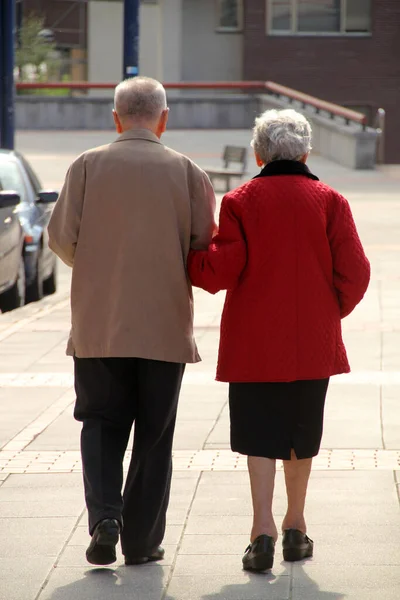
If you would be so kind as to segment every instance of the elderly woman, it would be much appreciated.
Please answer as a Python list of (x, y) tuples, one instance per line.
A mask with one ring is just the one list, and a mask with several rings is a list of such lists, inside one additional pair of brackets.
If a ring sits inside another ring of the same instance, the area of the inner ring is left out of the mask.
[(191, 251), (188, 261), (189, 274), (193, 284), (210, 292), (228, 290), (222, 318), (217, 380), (229, 383), (229, 395), (232, 450), (247, 455), (254, 515), (249, 547), (245, 551), (242, 564), (246, 570), (264, 571), (271, 568), (278, 534), (272, 512), (276, 459), (283, 459), (288, 505), (282, 525), (284, 559), (288, 561), (300, 560), (313, 555), (313, 541), (308, 537), (304, 513), (306, 494), (313, 456), (318, 454), (322, 435), (325, 398), (330, 376), (350, 371), (341, 332), (341, 319), (349, 315), (363, 297), (369, 284), (370, 268), (359, 238), (348, 202), (336, 191), (319, 181), (306, 165), (311, 146), (311, 128), (305, 117), (293, 110), (269, 110), (256, 119), (252, 141), (257, 165), (263, 169), (256, 177), (225, 196), (221, 206), (219, 232), (206, 251)]

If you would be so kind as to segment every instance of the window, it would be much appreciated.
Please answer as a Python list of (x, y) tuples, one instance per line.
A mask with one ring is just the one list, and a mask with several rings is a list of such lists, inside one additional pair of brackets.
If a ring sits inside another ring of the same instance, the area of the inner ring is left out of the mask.
[(241, 31), (243, 26), (243, 0), (217, 0), (217, 31), (234, 32)]
[(18, 166), (16, 162), (12, 160), (0, 160), (0, 190), (11, 190), (16, 191), (19, 195), (22, 202), (26, 201), (26, 191), (23, 179), (20, 171)]
[(267, 0), (268, 31), (273, 34), (320, 34), (324, 35), (335, 34), (365, 34), (371, 32), (371, 0)]

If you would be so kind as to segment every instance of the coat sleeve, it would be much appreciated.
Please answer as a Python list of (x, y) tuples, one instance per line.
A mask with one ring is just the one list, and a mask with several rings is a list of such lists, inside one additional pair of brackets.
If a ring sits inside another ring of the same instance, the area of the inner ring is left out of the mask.
[(194, 285), (214, 294), (221, 290), (230, 290), (235, 287), (246, 264), (247, 256), (246, 245), (244, 237), (238, 208), (229, 196), (225, 196), (222, 202), (219, 223), (219, 232), (209, 245), (208, 250), (202, 251), (191, 250), (188, 259), (188, 268), (190, 279)]
[(216, 203), (214, 189), (206, 173), (199, 168), (192, 164), (191, 168), (195, 172), (191, 173), (193, 177), (191, 195), (191, 248), (198, 249), (206, 249), (216, 231), (216, 226), (214, 218)]
[(73, 266), (74, 256), (79, 234), (83, 205), (85, 189), (85, 166), (83, 154), (71, 165), (67, 173), (63, 188), (54, 208), (48, 227), (49, 241), (49, 246), (61, 259), (66, 264), (71, 267)]
[(366, 256), (360, 239), (357, 230), (348, 201), (337, 193), (332, 208), (332, 214), (328, 226), (328, 234), (333, 263), (333, 279), (339, 302), (341, 318), (348, 316), (362, 299), (368, 287), (370, 278), (370, 264)]

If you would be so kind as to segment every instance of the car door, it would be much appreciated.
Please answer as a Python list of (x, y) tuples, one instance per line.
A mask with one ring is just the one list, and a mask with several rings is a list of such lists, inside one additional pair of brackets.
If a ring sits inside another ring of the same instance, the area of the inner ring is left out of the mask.
[(0, 208), (0, 293), (5, 291), (13, 285), (17, 278), (21, 258), (23, 238), (22, 230), (20, 224), (19, 219), (14, 208)]
[(24, 173), (26, 185), (31, 206), (31, 223), (35, 230), (39, 232), (43, 240), (42, 249), (42, 265), (45, 279), (52, 273), (55, 258), (48, 244), (48, 236), (47, 227), (53, 208), (54, 204), (49, 204), (37, 202), (39, 193), (43, 188), (36, 174), (27, 160), (19, 152), (17, 155)]

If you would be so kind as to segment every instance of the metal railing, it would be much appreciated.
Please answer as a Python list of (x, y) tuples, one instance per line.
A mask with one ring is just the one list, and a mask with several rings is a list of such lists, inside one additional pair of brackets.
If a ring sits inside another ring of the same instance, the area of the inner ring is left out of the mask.
[[(328, 114), (330, 118), (341, 117), (347, 125), (354, 123), (361, 125), (364, 130), (368, 124), (368, 117), (363, 113), (332, 103), (317, 98), (271, 81), (235, 81), (233, 82), (173, 82), (164, 84), (165, 89), (190, 90), (220, 90), (229, 91), (238, 90), (253, 93), (264, 93), (287, 99), (289, 103), (299, 102), (304, 109), (308, 106), (314, 108), (316, 114), (323, 112)], [(84, 91), (92, 89), (98, 90), (102, 89), (107, 90), (114, 89), (117, 84), (108, 82), (100, 83), (85, 82), (20, 82), (16, 84), (16, 90), (61, 89)]]

